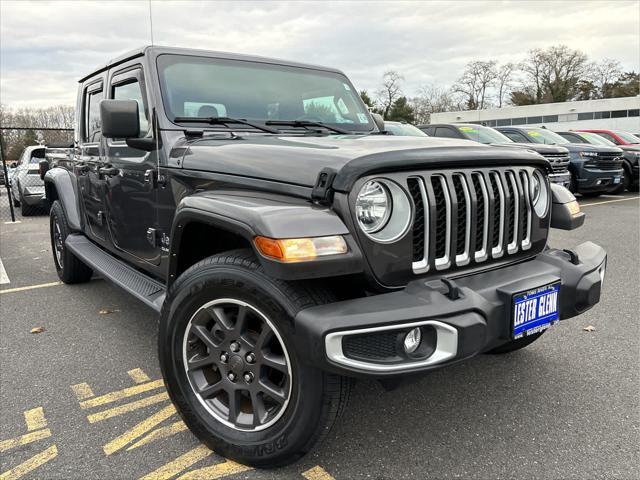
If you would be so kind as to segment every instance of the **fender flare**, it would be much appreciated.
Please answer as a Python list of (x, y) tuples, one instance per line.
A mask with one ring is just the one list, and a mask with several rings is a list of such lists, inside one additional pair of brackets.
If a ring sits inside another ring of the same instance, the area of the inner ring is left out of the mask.
[[(183, 198), (179, 204), (174, 217), (170, 238), (168, 284), (172, 283), (178, 275), (178, 269), (180, 246), (185, 228), (191, 222), (204, 223), (240, 236), (249, 242), (267, 274), (285, 280), (293, 280), (317, 278), (349, 274), (362, 272), (362, 257), (359, 247), (338, 215), (329, 208), (317, 206), (305, 201), (284, 196), (252, 197), (230, 194), (207, 192), (202, 192)], [(258, 235), (274, 238), (295, 238), (342, 235), (347, 243), (350, 251), (346, 254), (332, 257), (321, 257), (311, 261), (291, 263), (280, 262), (263, 256), (255, 250), (254, 239)]]
[(54, 188), (58, 199), (62, 205), (70, 228), (74, 231), (82, 231), (82, 225), (78, 197), (77, 187), (71, 176), (70, 172), (63, 168), (52, 168), (46, 172), (44, 178), (46, 198), (49, 203), (53, 202), (53, 195), (52, 190)]

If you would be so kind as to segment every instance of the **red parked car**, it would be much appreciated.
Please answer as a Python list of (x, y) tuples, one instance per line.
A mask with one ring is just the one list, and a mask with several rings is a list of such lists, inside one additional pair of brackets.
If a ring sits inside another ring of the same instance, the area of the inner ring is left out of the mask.
[(640, 139), (634, 135), (630, 133), (618, 130), (600, 129), (584, 129), (575, 131), (582, 132), (590, 132), (595, 133), (616, 144), (617, 145), (640, 145)]

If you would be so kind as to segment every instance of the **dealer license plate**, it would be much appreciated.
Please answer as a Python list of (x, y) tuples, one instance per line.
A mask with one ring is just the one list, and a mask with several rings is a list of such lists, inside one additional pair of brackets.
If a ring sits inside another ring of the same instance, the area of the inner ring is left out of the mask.
[(560, 281), (555, 283), (543, 286), (513, 295), (513, 329), (512, 333), (514, 339), (540, 332), (548, 328), (559, 321), (559, 301)]

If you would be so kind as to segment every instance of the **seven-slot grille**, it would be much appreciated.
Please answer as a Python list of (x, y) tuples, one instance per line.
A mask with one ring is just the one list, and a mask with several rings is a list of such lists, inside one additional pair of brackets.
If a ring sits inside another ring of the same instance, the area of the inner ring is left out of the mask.
[(415, 211), (412, 235), (413, 250), (412, 269), (417, 275), (432, 270), (444, 270), (454, 266), (464, 266), (472, 261), (480, 263), (531, 248), (532, 211), (530, 194), (532, 170), (526, 168), (488, 169), (424, 173), (407, 177), (407, 185), (415, 207)]

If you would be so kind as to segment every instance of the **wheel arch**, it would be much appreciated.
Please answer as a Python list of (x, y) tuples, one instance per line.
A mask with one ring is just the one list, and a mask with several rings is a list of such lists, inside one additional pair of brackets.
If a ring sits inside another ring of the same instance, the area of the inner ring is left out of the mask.
[(54, 168), (46, 172), (44, 179), (46, 201), (51, 205), (56, 199), (60, 202), (65, 213), (70, 228), (74, 231), (82, 231), (82, 225), (77, 190), (70, 173), (66, 170), (62, 168)]
[[(328, 208), (321, 208), (306, 202), (293, 201), (287, 202), (287, 197), (263, 198), (204, 192), (183, 198), (176, 211), (171, 229), (169, 253), (168, 285), (172, 284), (184, 270), (203, 258), (229, 250), (241, 248), (251, 248), (268, 275), (285, 280), (300, 280), (343, 275), (362, 272), (362, 257), (357, 244), (340, 218)], [(294, 238), (343, 235), (349, 247), (349, 252), (343, 255), (316, 259), (308, 262), (284, 263), (264, 257), (255, 249), (254, 238), (259, 235), (274, 238)]]

